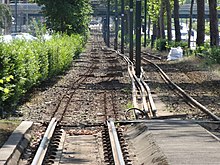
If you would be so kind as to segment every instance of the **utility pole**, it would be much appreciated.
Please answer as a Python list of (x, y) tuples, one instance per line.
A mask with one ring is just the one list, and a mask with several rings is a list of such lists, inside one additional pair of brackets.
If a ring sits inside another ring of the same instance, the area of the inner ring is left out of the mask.
[(118, 0), (115, 0), (115, 38), (114, 42), (115, 40), (114, 45), (114, 49), (117, 50), (118, 48)]
[(121, 53), (124, 54), (124, 0), (121, 0)]
[(108, 43), (106, 43), (109, 48), (110, 46), (110, 25), (109, 27), (110, 23), (110, 0), (107, 0), (107, 41), (106, 42)]
[(135, 69), (136, 75), (139, 79), (140, 78), (141, 70), (141, 0), (136, 0), (136, 29), (135, 27), (136, 31), (136, 65)]
[(129, 15), (129, 58), (132, 63), (133, 61), (133, 0), (130, 0), (129, 6), (130, 10)]
[(15, 33), (17, 33), (17, 0), (15, 0)]
[(146, 29), (147, 25), (147, 0), (144, 0), (144, 47), (146, 47), (147, 43), (146, 39), (147, 39)]

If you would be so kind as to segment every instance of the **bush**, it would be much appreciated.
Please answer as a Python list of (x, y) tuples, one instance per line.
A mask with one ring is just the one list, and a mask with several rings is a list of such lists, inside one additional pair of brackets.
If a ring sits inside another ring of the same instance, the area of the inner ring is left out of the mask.
[(70, 65), (72, 61), (74, 56), (78, 55), (83, 49), (84, 41), (83, 37), (79, 35), (73, 35), (72, 36), (55, 34), (51, 40), (45, 41), (36, 40), (36, 41), (29, 42), (22, 40), (16, 40), (11, 43), (6, 44), (4, 43), (0, 43), (0, 113), (4, 110), (10, 111), (16, 107), (19, 101), (24, 94), (31, 88), (35, 85), (39, 83), (65, 71)]
[(165, 39), (157, 39), (155, 42), (155, 48), (160, 51), (164, 51), (167, 50), (166, 46), (167, 40)]
[(215, 63), (220, 64), (220, 48), (218, 47), (213, 47), (211, 48), (210, 49), (209, 58)]
[(190, 49), (188, 47), (188, 43), (185, 41), (175, 42), (177, 41), (167, 41), (167, 45), (166, 46), (169, 51), (171, 48), (172, 47), (181, 47), (183, 50), (183, 54), (187, 55), (185, 54), (191, 54)]

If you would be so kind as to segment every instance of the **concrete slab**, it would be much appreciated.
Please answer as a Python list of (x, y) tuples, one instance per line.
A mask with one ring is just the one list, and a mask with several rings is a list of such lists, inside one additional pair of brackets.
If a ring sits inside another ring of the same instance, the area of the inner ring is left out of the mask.
[(33, 123), (34, 122), (28, 121), (23, 121), (13, 132), (5, 143), (0, 150), (0, 165), (7, 164), (12, 164), (8, 162), (12, 157), (18, 148), (19, 146), (19, 150), (22, 146), (20, 146), (24, 137), (25, 133), (29, 130)]
[(146, 123), (148, 130), (154, 138), (156, 143), (165, 155), (167, 159), (169, 164), (176, 165), (220, 165), (220, 142), (216, 139), (202, 127), (192, 122), (188, 121), (182, 121), (174, 120), (176, 121), (168, 120), (156, 120), (154, 121), (150, 121)]

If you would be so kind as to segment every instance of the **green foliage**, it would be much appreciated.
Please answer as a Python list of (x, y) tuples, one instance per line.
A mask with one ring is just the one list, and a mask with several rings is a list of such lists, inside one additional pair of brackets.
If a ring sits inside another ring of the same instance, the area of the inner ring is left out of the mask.
[(156, 39), (155, 44), (155, 48), (160, 51), (165, 51), (167, 49), (166, 46), (167, 40), (165, 39)]
[(184, 50), (186, 50), (188, 46), (188, 43), (185, 41), (175, 42), (177, 41), (169, 41), (169, 43), (168, 41), (166, 46), (169, 50), (171, 47), (180, 47)]
[(0, 27), (3, 28), (9, 28), (11, 26), (12, 18), (12, 14), (10, 8), (10, 7), (5, 4), (0, 3)]
[(220, 47), (211, 47), (207, 44), (206, 44), (203, 46), (197, 47), (195, 54), (198, 56), (202, 57), (207, 58), (207, 60), (211, 63), (216, 64), (220, 64)]
[(215, 63), (220, 64), (220, 48), (218, 47), (211, 47), (213, 48), (209, 48), (211, 49), (211, 54), (210, 52), (209, 58)]
[(44, 15), (47, 19), (47, 26), (52, 29), (58, 32), (65, 32), (70, 35), (70, 34), (75, 33), (86, 35), (87, 35), (88, 31), (88, 25), (90, 21), (90, 14), (92, 10), (90, 5), (89, 0), (79, 0), (75, 1), (69, 0), (38, 0), (39, 5), (44, 5), (43, 10)]
[(75, 55), (79, 53), (82, 49), (84, 42), (84, 38), (79, 35), (73, 35), (69, 36), (64, 34), (63, 35), (55, 34), (51, 40), (45, 41), (38, 40), (30, 42), (22, 40), (16, 40), (11, 43), (7, 44), (1, 43), (0, 46), (0, 107), (0, 111), (5, 110), (10, 110), (14, 108), (18, 103), (20, 99), (29, 89), (45, 80), (50, 78), (65, 71), (70, 65)]
[(188, 46), (187, 42), (183, 41), (177, 42), (173, 41), (169, 41), (166, 39), (157, 39), (155, 42), (154, 47), (157, 49), (155, 50), (163, 51), (170, 50), (172, 46), (173, 47), (181, 47), (183, 49), (183, 53), (185, 54), (189, 54), (192, 52), (187, 52), (191, 50), (189, 48), (188, 50)]
[[(148, 47), (151, 43), (151, 40), (152, 39), (148, 38), (146, 40), (146, 44)], [(141, 42), (143, 45), (144, 41), (144, 36), (141, 36)]]

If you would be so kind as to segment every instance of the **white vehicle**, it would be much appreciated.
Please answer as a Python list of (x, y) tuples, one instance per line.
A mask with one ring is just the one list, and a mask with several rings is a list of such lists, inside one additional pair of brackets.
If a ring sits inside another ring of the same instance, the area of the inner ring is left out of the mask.
[(4, 36), (0, 36), (0, 42), (9, 43), (13, 40), (13, 37), (10, 35), (2, 35)]
[(97, 21), (92, 20), (89, 25), (89, 28), (92, 29), (101, 29), (101, 24)]
[(28, 41), (36, 40), (37, 38), (33, 36), (28, 33), (13, 33), (11, 34), (14, 40), (15, 39), (22, 39)]

